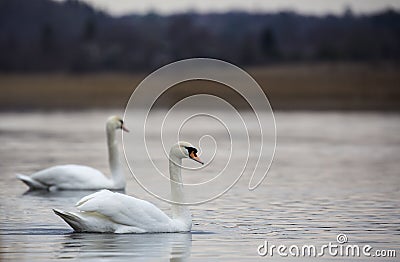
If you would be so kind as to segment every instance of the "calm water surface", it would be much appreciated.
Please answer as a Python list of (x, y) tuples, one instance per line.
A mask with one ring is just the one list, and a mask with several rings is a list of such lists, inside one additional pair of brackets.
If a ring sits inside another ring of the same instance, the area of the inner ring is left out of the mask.
[[(15, 179), (15, 173), (28, 174), (51, 165), (71, 163), (91, 165), (109, 174), (105, 144), (104, 121), (109, 115), (122, 113), (113, 111), (87, 111), (70, 113), (0, 113), (0, 215), (0, 260), (21, 261), (40, 261), (53, 260), (134, 261), (239, 260), (243, 261), (280, 259), (279, 255), (260, 257), (257, 253), (257, 247), (265, 241), (275, 245), (313, 245), (320, 246), (331, 242), (336, 243), (336, 234), (343, 233), (347, 235), (349, 244), (370, 245), (375, 249), (394, 249), (400, 257), (400, 135), (400, 114), (359, 113), (277, 113), (278, 144), (275, 160), (266, 180), (256, 191), (248, 192), (246, 178), (225, 195), (213, 202), (191, 208), (193, 215), (193, 232), (185, 234), (147, 234), (143, 235), (89, 234), (74, 233), (51, 209), (58, 208), (73, 210), (75, 202), (91, 192), (39, 192), (25, 193), (27, 187)], [(125, 193), (151, 201), (169, 213), (168, 205), (151, 197), (140, 188), (126, 170), (128, 185)], [(319, 259), (332, 260), (344, 260), (327, 255)], [(396, 261), (396, 258), (386, 258), (382, 261)]]

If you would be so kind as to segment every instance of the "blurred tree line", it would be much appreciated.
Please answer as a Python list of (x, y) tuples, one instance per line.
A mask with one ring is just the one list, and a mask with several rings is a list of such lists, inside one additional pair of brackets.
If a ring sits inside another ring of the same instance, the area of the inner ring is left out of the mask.
[(63, 2), (55, 2), (48, 0), (0, 0), (0, 71), (63, 71), (80, 72), (106, 70), (125, 70), (129, 71), (150, 70), (180, 59), (192, 57), (212, 57), (222, 59), (243, 66), (299, 61), (383, 61), (398, 62), (400, 57), (400, 13), (393, 10), (367, 15), (355, 15), (348, 9), (343, 15), (311, 16), (301, 15), (293, 12), (267, 13), (251, 13), (239, 12), (203, 14), (188, 13), (164, 16), (153, 13), (145, 15), (130, 15), (119, 17), (113, 17), (77, 0), (70, 0)]

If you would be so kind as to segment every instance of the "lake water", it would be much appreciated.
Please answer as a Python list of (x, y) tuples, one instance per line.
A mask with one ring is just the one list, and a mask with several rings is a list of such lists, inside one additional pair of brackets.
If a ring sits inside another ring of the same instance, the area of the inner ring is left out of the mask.
[[(42, 261), (58, 259), (70, 260), (117, 261), (207, 261), (214, 260), (263, 261), (282, 258), (275, 251), (274, 255), (259, 256), (257, 248), (268, 240), (268, 245), (313, 245), (320, 247), (330, 242), (337, 244), (337, 234), (346, 234), (349, 244), (362, 246), (369, 245), (375, 250), (396, 250), (397, 258), (382, 258), (382, 261), (396, 261), (400, 255), (400, 114), (350, 113), (279, 112), (275, 114), (278, 138), (275, 160), (266, 180), (253, 192), (248, 191), (246, 177), (226, 194), (213, 202), (191, 207), (193, 218), (193, 232), (184, 234), (86, 234), (74, 233), (60, 218), (53, 214), (52, 208), (74, 210), (75, 201), (92, 192), (34, 192), (25, 194), (26, 186), (15, 179), (15, 173), (28, 174), (51, 165), (71, 163), (91, 165), (109, 174), (104, 129), (104, 122), (109, 115), (122, 113), (115, 111), (85, 111), (81, 112), (70, 112), (0, 113), (0, 215), (0, 261)], [(168, 213), (169, 205), (154, 198), (140, 188), (126, 169), (128, 184), (125, 193), (151, 201)], [(326, 254), (320, 259), (331, 260), (343, 260), (348, 258)], [(308, 257), (295, 258), (302, 261)], [(160, 161), (165, 161), (160, 152)]]

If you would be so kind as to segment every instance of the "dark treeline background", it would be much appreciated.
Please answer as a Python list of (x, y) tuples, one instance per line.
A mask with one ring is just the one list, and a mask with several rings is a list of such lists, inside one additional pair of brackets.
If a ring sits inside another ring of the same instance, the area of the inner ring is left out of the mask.
[(133, 15), (114, 17), (97, 10), (82, 2), (75, 0), (56, 2), (48, 0), (0, 0), (0, 72), (37, 72), (60, 71), (81, 72), (107, 70), (150, 70), (180, 59), (192, 57), (212, 57), (222, 59), (243, 66), (253, 66), (284, 62), (307, 61), (387, 61), (398, 62), (400, 57), (400, 12), (389, 10), (367, 15), (355, 15), (349, 10), (338, 16), (309, 16), (288, 12), (254, 14), (242, 12), (233, 12), (221, 14), (204, 14), (190, 13), (162, 16), (154, 13), (145, 15)]

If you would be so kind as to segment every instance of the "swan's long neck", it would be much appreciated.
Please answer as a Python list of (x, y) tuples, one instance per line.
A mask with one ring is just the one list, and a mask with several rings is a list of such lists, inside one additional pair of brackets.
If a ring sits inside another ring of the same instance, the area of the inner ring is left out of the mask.
[[(171, 201), (179, 203), (185, 203), (181, 173), (181, 168), (180, 166), (183, 160), (173, 155), (170, 155), (169, 167), (171, 188)], [(179, 219), (186, 224), (191, 227), (192, 221), (190, 212), (188, 207), (183, 205), (172, 204), (172, 219)]]
[(118, 144), (117, 142), (115, 128), (107, 127), (107, 141), (108, 149), (109, 163), (110, 169), (112, 176), (113, 185), (116, 189), (120, 189), (124, 188), (126, 183), (120, 160), (119, 153)]

